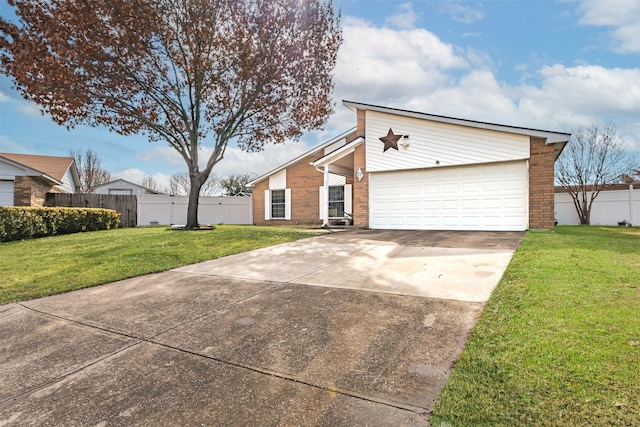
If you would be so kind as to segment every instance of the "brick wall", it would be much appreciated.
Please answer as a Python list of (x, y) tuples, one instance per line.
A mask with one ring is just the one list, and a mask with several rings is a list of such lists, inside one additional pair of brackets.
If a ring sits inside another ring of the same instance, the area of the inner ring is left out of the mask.
[(269, 183), (269, 178), (255, 184), (253, 191), (253, 220), (255, 225), (321, 225), (322, 222), (319, 217), (319, 187), (323, 185), (324, 175), (309, 164), (323, 155), (322, 151), (317, 151), (304, 158), (287, 168), (286, 176), (287, 188), (291, 188), (291, 220), (265, 220), (264, 203), (264, 191), (268, 189)]
[(14, 206), (22, 206), (43, 207), (45, 203), (46, 195), (49, 192), (62, 192), (50, 184), (33, 177), (23, 176), (16, 176), (14, 183)]
[(531, 137), (530, 148), (529, 173), (529, 229), (553, 228), (555, 215), (554, 186), (554, 168), (555, 154), (553, 145), (545, 145), (545, 140), (542, 138)]

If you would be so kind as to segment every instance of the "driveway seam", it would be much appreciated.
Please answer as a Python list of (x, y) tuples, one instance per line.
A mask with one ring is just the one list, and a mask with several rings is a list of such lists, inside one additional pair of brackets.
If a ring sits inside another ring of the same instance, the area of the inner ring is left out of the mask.
[(413, 412), (419, 414), (424, 414), (428, 413), (428, 409), (423, 407), (393, 401), (384, 399), (375, 399), (353, 391), (336, 387), (326, 387), (291, 376), (277, 372), (253, 366), (226, 360), (217, 357), (204, 355), (199, 353), (155, 341), (151, 340), (144, 340), (147, 342), (158, 346), (194, 356), (211, 360), (227, 365), (261, 374), (308, 386), (317, 389), (332, 392), (366, 401)]
[[(137, 342), (131, 343), (116, 351), (102, 357), (65, 374), (45, 382), (37, 386), (1, 401), (0, 404), (16, 399), (47, 387), (116, 355), (132, 347), (145, 343), (217, 362), (221, 364), (254, 372), (261, 375), (265, 375), (291, 382), (300, 384), (317, 389), (350, 397), (373, 403), (421, 414), (428, 414), (428, 408), (403, 403), (385, 399), (376, 399), (354, 391), (337, 387), (326, 387), (285, 374), (245, 364), (234, 362), (217, 357), (204, 355), (196, 352), (162, 343), (154, 340), (159, 336), (173, 329), (198, 320), (215, 315), (215, 313), (206, 314), (167, 329), (148, 338), (140, 337), (123, 332), (45, 312), (17, 303), (21, 308), (49, 317), (119, 336), (135, 339)], [(274, 282), (280, 284), (261, 291), (221, 307), (218, 310), (235, 305), (260, 294), (282, 287), (286, 283)]]

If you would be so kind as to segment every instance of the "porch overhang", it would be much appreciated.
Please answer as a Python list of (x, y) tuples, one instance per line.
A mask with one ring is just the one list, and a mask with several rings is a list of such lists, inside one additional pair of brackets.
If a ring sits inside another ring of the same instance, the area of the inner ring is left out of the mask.
[(323, 168), (330, 173), (343, 176), (353, 176), (353, 163), (352, 159), (348, 159), (359, 145), (363, 144), (365, 140), (363, 136), (360, 136), (341, 147), (310, 163), (313, 166), (317, 168)]

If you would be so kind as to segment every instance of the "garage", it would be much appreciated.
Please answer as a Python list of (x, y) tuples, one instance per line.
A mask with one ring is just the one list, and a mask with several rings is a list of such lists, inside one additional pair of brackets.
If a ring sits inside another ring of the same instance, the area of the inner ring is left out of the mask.
[(14, 202), (14, 182), (9, 180), (0, 180), (0, 206), (13, 206)]
[(528, 170), (526, 160), (520, 161), (504, 162), (458, 167), (448, 167), (371, 173), (369, 178), (370, 194), (370, 226), (374, 229), (456, 230), (513, 231), (519, 231), (528, 229)]

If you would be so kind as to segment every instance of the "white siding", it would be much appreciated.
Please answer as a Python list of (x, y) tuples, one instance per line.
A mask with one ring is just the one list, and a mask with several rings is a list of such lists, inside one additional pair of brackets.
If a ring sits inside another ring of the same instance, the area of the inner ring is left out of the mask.
[(14, 180), (16, 176), (21, 176), (25, 175), (25, 169), (19, 168), (4, 162), (0, 158), (0, 180), (4, 179), (9, 180)]
[(345, 185), (346, 183), (346, 177), (339, 175), (329, 173), (329, 186), (334, 186)]
[(286, 187), (286, 169), (283, 170), (269, 177), (269, 188), (270, 190), (279, 189), (285, 189)]
[(14, 181), (4, 180), (0, 180), (0, 206), (13, 206), (14, 202)]
[(324, 153), (322, 154), (326, 155), (332, 152), (345, 145), (346, 143), (346, 138), (344, 138), (330, 145), (324, 149)]
[(67, 193), (75, 193), (76, 191), (71, 170), (69, 168), (63, 177), (62, 181), (62, 185), (57, 186), (58, 188)]
[(517, 231), (528, 229), (528, 174), (526, 161), (458, 167), (370, 173), (370, 227), (376, 229), (396, 229)]
[[(529, 159), (529, 137), (520, 135), (454, 125), (370, 111), (366, 112), (366, 151), (367, 171), (372, 172), (452, 166)], [(390, 127), (395, 134), (409, 135), (408, 139), (401, 138), (398, 142), (398, 151), (392, 148), (383, 153), (384, 144), (378, 138), (387, 135)], [(402, 148), (401, 143), (409, 143), (407, 148)]]

